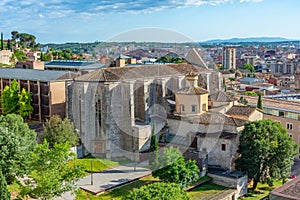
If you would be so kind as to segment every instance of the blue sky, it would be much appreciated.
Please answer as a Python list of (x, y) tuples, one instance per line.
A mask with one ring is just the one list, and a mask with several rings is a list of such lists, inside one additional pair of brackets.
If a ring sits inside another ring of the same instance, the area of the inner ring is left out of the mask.
[[(133, 36), (140, 33), (143, 37), (137, 40), (154, 40), (153, 35), (161, 36), (170, 34), (171, 32), (189, 39), (193, 41), (202, 41), (219, 38), (223, 39), (235, 37), (258, 37), (262, 36), (275, 37), (283, 37), (293, 39), (300, 39), (300, 28), (299, 24), (300, 14), (299, 10), (300, 6), (300, 0), (164, 0), (137, 0), (133, 1), (121, 0), (49, 0), (45, 1), (37, 0), (0, 0), (0, 31), (4, 33), (4, 38), (9, 38), (12, 30), (29, 33), (33, 34), (37, 36), (37, 41), (43, 43), (51, 42), (55, 43), (74, 42), (87, 42), (112, 40), (122, 33), (134, 30), (130, 36), (125, 36), (132, 40)], [(153, 34), (145, 34), (149, 29), (143, 28), (156, 28), (152, 30)], [(145, 32), (133, 32), (141, 29)], [(173, 40), (180, 40), (177, 36)], [(166, 30), (165, 32), (159, 31), (154, 30)]]

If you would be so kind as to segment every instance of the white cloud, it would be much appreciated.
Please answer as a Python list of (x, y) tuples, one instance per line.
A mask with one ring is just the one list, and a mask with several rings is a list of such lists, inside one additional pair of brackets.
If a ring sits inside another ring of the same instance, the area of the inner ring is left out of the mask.
[(240, 0), (241, 4), (242, 3), (246, 2), (244, 3), (252, 2), (256, 3), (264, 1), (262, 0)]

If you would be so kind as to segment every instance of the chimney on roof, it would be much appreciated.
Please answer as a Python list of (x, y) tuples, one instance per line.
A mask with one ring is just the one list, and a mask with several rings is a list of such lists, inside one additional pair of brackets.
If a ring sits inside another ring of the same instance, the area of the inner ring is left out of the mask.
[(116, 67), (124, 67), (126, 63), (124, 58), (117, 58), (116, 61)]
[(197, 87), (198, 85), (198, 74), (193, 72), (191, 72), (185, 75), (186, 82), (188, 87)]

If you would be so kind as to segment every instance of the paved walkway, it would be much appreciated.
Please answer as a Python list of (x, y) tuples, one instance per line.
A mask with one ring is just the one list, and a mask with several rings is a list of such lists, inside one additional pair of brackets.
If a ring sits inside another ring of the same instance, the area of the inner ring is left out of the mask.
[[(136, 164), (132, 163), (122, 166), (120, 166), (110, 169), (96, 173), (93, 173), (92, 177), (93, 181), (93, 184), (91, 184), (91, 175), (88, 175), (79, 180), (76, 185), (82, 189), (94, 194), (100, 194), (106, 191), (120, 186), (129, 183), (147, 175), (151, 174), (151, 171), (144, 167), (148, 165), (148, 161), (147, 161)], [(63, 194), (60, 198), (56, 198), (56, 200), (71, 200), (75, 199), (75, 195), (73, 195), (70, 192)]]

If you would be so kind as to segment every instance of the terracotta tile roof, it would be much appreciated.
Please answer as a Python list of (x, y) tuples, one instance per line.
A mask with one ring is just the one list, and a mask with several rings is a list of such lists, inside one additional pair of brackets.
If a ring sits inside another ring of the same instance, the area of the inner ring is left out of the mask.
[(66, 73), (58, 78), (56, 79), (59, 80), (72, 79), (78, 77), (79, 75), (77, 73), (71, 72), (70, 71)]
[(193, 72), (197, 73), (204, 70), (203, 69), (192, 65), (187, 63), (182, 63), (180, 64), (158, 65), (142, 65), (133, 67), (131, 66), (119, 67), (115, 67), (103, 68), (80, 77), (76, 78), (76, 80), (87, 81), (112, 81), (131, 80), (148, 78), (168, 76), (177, 75), (184, 75), (188, 73)]
[(238, 134), (237, 133), (223, 132), (211, 133), (201, 132), (197, 132), (196, 135), (200, 137), (207, 137), (216, 138), (229, 139), (236, 138)]
[(234, 126), (239, 127), (243, 126), (247, 120), (242, 119), (224, 115), (224, 114), (216, 112), (206, 112), (200, 115), (182, 116), (171, 114), (168, 115), (168, 118), (171, 119), (180, 120), (188, 122), (192, 124), (223, 124), (230, 125)]
[(257, 111), (257, 108), (252, 106), (241, 106), (235, 105), (233, 106), (228, 110), (226, 114), (232, 116), (237, 116), (235, 115), (241, 116), (245, 116), (249, 117), (256, 109)]
[(210, 93), (206, 90), (200, 87), (185, 87), (183, 88), (182, 88), (175, 93), (177, 94), (181, 94), (194, 95), (199, 95), (206, 94)]
[[(300, 102), (284, 100), (274, 99), (263, 97), (262, 98), (262, 102), (263, 108), (269, 108), (286, 111), (298, 113), (300, 113)], [(248, 102), (248, 105), (256, 106), (257, 104), (258, 97), (253, 96), (239, 95), (238, 95), (239, 97), (243, 96)]]
[(284, 199), (300, 200), (300, 177), (297, 177), (284, 185), (270, 192), (270, 194), (275, 196), (282, 197)]
[(216, 102), (232, 102), (238, 100), (235, 95), (235, 94), (222, 91), (218, 91), (220, 92), (217, 92), (213, 94), (212, 93), (209, 97), (209, 100)]

